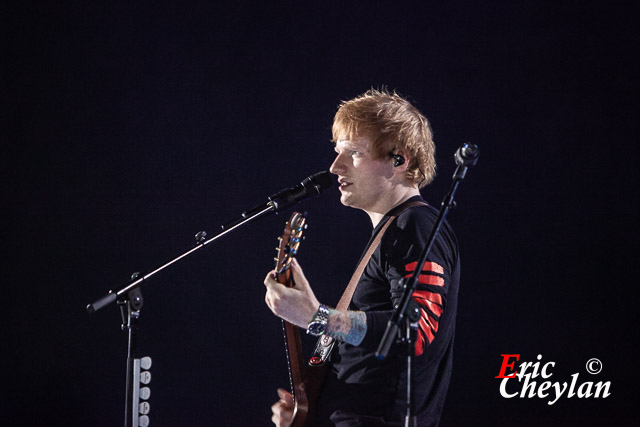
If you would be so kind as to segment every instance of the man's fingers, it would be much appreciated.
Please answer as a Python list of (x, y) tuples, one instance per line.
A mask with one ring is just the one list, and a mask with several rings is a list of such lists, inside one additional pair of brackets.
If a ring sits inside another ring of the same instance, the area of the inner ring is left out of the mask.
[(291, 269), (295, 283), (301, 287), (309, 287), (308, 282), (301, 267), (296, 258), (293, 258), (291, 264)]
[(277, 392), (278, 396), (281, 400), (285, 402), (287, 406), (292, 407), (293, 407), (293, 398), (291, 394), (292, 393), (290, 393), (284, 389), (278, 387)]
[(264, 280), (264, 284), (268, 289), (273, 290), (276, 286), (280, 285), (275, 279), (275, 270), (270, 270), (272, 271), (268, 272)]
[(280, 399), (279, 401), (272, 405), (271, 409), (273, 414), (272, 421), (276, 426), (281, 427), (287, 427), (291, 425), (293, 414), (293, 399), (291, 394), (287, 391), (281, 388), (277, 389), (277, 393)]
[(287, 427), (291, 426), (293, 415), (293, 409), (286, 406), (284, 402), (281, 400), (271, 406), (272, 412), (272, 416), (271, 421), (278, 427)]

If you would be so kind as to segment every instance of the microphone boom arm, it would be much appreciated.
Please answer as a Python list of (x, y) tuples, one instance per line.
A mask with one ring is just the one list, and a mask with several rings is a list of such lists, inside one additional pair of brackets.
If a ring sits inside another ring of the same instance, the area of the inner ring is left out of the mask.
[(331, 187), (333, 183), (329, 172), (323, 171), (310, 176), (294, 187), (282, 190), (269, 197), (268, 202), (242, 213), (241, 217), (222, 226), (222, 232), (207, 240), (205, 231), (196, 234), (196, 246), (178, 256), (172, 260), (156, 268), (143, 276), (137, 278), (117, 291), (110, 290), (106, 295), (86, 306), (87, 312), (92, 313), (112, 303), (117, 300), (126, 299), (127, 293), (139, 286), (146, 280), (173, 264), (204, 247), (233, 230), (247, 223), (262, 217), (272, 212), (276, 213), (286, 209), (303, 200), (320, 194), (326, 189)]
[[(110, 290), (109, 293), (92, 303), (87, 305), (86, 309), (90, 314), (112, 303), (136, 287), (141, 285), (145, 281), (166, 268), (197, 251), (221, 237), (246, 223), (264, 216), (270, 212), (275, 211), (275, 206), (267, 203), (267, 207), (249, 214), (243, 219), (230, 226), (212, 238), (205, 240), (206, 236), (206, 232), (200, 232), (195, 235), (198, 242), (196, 246), (180, 255), (168, 262), (156, 268), (150, 272), (140, 277), (126, 285), (117, 291)], [(247, 213), (246, 211), (243, 216)]]

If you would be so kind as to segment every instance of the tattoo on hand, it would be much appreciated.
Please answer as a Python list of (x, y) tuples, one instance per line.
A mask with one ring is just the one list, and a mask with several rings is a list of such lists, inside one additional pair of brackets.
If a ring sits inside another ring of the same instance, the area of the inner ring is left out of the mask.
[(338, 311), (333, 309), (329, 309), (329, 318), (326, 329), (326, 334), (340, 341), (343, 341), (356, 346), (361, 343), (365, 335), (367, 329), (365, 313), (360, 311)]

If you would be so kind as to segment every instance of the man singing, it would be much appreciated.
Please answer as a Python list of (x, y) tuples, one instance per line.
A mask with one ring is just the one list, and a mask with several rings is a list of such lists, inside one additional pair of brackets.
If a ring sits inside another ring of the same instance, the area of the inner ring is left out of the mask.
[[(412, 296), (421, 309), (413, 370), (414, 413), (420, 426), (436, 426), (439, 422), (452, 369), (452, 353), (460, 269), (457, 241), (451, 227), (444, 223), (424, 265), (416, 266), (436, 219), (439, 210), (426, 204), (419, 191), (433, 180), (435, 173), (435, 149), (429, 122), (415, 107), (398, 94), (385, 91), (370, 90), (362, 95), (341, 104), (334, 118), (332, 130), (336, 156), (329, 172), (337, 174), (342, 205), (364, 210), (372, 220), (373, 232), (366, 251), (380, 232), (382, 238), (372, 254), (358, 282), (348, 310), (337, 310), (317, 300), (299, 264), (294, 260), (291, 267), (296, 287), (288, 288), (275, 281), (273, 270), (265, 277), (266, 303), (274, 314), (316, 335), (327, 335), (338, 341), (330, 359), (330, 367), (316, 410), (315, 426), (365, 426), (402, 425), (406, 411), (406, 345), (395, 344), (384, 360), (376, 359), (375, 352), (390, 318), (403, 293), (401, 279), (410, 277), (416, 268), (421, 268), (417, 289)], [(279, 426), (290, 426), (293, 414), (292, 397), (286, 390), (278, 389), (280, 400), (272, 406), (273, 422)]]

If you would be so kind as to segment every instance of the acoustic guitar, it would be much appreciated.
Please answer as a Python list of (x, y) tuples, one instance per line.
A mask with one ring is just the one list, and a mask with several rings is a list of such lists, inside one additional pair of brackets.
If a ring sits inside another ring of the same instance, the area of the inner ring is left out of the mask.
[[(314, 354), (310, 359), (308, 365), (304, 365), (300, 334), (300, 328), (282, 319), (291, 393), (293, 397), (294, 409), (292, 427), (313, 427), (313, 422), (315, 405), (321, 389), (327, 366), (325, 362), (331, 350), (321, 356), (318, 352), (320, 348), (325, 349), (321, 342), (326, 342), (328, 337), (321, 337), (316, 347)], [(279, 237), (278, 255), (275, 259), (276, 263), (276, 281), (288, 287), (294, 287), (293, 278), (290, 268), (291, 262), (298, 252), (302, 239), (302, 235), (307, 226), (305, 216), (297, 212), (293, 212), (285, 227), (282, 237)]]

